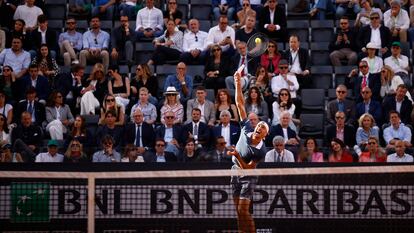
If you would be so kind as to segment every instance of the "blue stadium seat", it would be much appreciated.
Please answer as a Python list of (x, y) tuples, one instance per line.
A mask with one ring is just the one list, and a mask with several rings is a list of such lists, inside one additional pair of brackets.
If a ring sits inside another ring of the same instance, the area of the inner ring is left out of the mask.
[(327, 89), (331, 87), (332, 87), (332, 76), (333, 70), (331, 66), (312, 66), (311, 69), (312, 84), (313, 88), (316, 88)]
[(211, 23), (210, 20), (199, 20), (200, 26), (200, 30), (203, 31), (208, 32), (211, 27)]
[(45, 0), (45, 13), (49, 21), (50, 20), (56, 19), (58, 20), (60, 19), (61, 20), (66, 18), (67, 16), (67, 4), (66, 0)]
[(334, 31), (334, 24), (332, 20), (312, 20), (310, 24), (311, 26), (311, 42), (329, 42), (331, 39), (333, 35)]
[(311, 114), (305, 113), (300, 115), (301, 126), (299, 130), (299, 136), (303, 138), (312, 137), (322, 138), (324, 134), (324, 114)]
[(302, 89), (301, 91), (302, 109), (302, 113), (318, 111), (324, 111), (325, 109), (325, 89)]
[(146, 63), (151, 57), (153, 53), (154, 49), (154, 47), (152, 43), (150, 42), (136, 42), (135, 47), (136, 53), (135, 60), (137, 63), (138, 64)]
[(346, 78), (352, 69), (357, 68), (356, 66), (338, 66), (334, 67), (335, 74), (334, 75), (334, 87), (338, 86), (340, 84), (344, 84)]
[(329, 42), (312, 42), (311, 45), (311, 61), (312, 65), (330, 65), (331, 63), (329, 55), (330, 54), (328, 48)]
[(304, 20), (288, 20), (287, 22), (287, 26), (288, 34), (290, 35), (295, 34), (299, 36), (300, 41), (309, 41), (309, 22)]
[(190, 11), (191, 18), (196, 18), (200, 20), (209, 20), (211, 15), (212, 9), (212, 5), (211, 0), (191, 0)]
[[(300, 0), (290, 0), (288, 1), (287, 2), (287, 16), (288, 20), (291, 19), (308, 19), (309, 17), (309, 12), (306, 10), (303, 12), (293, 12), (293, 7), (294, 9)], [(310, 9), (309, 8), (309, 1), (307, 0), (305, 0), (307, 5), (306, 9)]]

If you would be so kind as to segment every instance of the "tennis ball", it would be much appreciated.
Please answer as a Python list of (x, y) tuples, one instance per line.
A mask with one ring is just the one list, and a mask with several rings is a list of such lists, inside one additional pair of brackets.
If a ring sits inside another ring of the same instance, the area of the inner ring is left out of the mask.
[(255, 41), (256, 44), (260, 44), (262, 41), (260, 38), (256, 38)]

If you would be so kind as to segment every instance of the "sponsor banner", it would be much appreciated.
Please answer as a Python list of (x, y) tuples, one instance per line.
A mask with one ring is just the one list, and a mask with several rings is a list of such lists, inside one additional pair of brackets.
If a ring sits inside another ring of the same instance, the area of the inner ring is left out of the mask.
[[(298, 218), (303, 219), (414, 219), (413, 205), (414, 201), (414, 185), (257, 185), (254, 195), (252, 212), (255, 219), (269, 219), (273, 218), (286, 219)], [(210, 219), (236, 218), (230, 185), (103, 185), (97, 184), (96, 189), (96, 204), (95, 213), (97, 219), (149, 218), (162, 219), (187, 219), (191, 218)], [(48, 221), (52, 219), (87, 219), (87, 185), (52, 185), (45, 183), (13, 183), (9, 186), (0, 186), (0, 219), (9, 219), (13, 222), (25, 222)]]

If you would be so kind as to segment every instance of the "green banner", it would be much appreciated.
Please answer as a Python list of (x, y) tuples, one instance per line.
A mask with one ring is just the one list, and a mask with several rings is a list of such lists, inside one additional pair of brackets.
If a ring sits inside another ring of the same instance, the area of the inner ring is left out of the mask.
[(26, 222), (49, 222), (49, 207), (50, 183), (11, 183), (11, 200), (12, 204), (11, 215), (11, 222), (19, 223)]

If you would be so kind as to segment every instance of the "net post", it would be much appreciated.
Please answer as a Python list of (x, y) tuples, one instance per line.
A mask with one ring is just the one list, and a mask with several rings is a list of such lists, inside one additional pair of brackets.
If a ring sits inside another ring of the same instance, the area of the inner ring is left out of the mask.
[(94, 233), (95, 231), (95, 177), (93, 174), (89, 174), (88, 177), (88, 221), (87, 219), (88, 225), (87, 232), (90, 233)]

